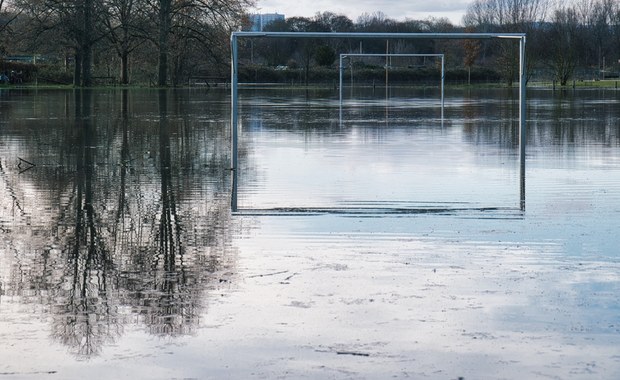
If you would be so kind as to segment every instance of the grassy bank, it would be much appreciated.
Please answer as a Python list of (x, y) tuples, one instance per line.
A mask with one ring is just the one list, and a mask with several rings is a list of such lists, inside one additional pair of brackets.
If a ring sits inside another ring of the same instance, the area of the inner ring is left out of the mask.
[(620, 88), (620, 79), (607, 79), (605, 80), (579, 80), (571, 81), (565, 86), (560, 86), (558, 82), (554, 83), (551, 81), (536, 81), (528, 83), (528, 87), (535, 87), (554, 88), (558, 89), (581, 88)]

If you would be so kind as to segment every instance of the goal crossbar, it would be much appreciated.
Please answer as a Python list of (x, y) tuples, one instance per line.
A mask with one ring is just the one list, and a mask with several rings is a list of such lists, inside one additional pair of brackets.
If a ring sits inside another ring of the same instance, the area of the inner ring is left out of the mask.
[(526, 58), (525, 54), (526, 42), (526, 33), (370, 33), (348, 32), (259, 32), (237, 31), (231, 33), (231, 145), (231, 168), (233, 172), (233, 196), (231, 202), (231, 211), (237, 211), (238, 140), (238, 40), (242, 38), (307, 38), (344, 39), (349, 38), (397, 40), (401, 39), (506, 39), (519, 41), (519, 152), (520, 174), (520, 209), (525, 210), (525, 158), (526, 136)]

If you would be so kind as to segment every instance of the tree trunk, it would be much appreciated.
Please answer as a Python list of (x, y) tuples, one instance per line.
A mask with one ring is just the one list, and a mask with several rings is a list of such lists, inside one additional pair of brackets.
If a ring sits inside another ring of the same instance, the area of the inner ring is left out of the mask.
[(129, 54), (126, 50), (121, 53), (121, 73), (120, 84), (123, 85), (128, 85), (129, 83)]
[(81, 48), (77, 47), (75, 52), (74, 59), (75, 63), (74, 68), (74, 83), (73, 81), (74, 86), (81, 86), (82, 70), (82, 57)]
[(94, 33), (93, 28), (93, 0), (84, 0), (84, 13), (83, 28), (84, 34), (81, 38), (83, 42), (82, 51), (82, 81), (81, 85), (84, 87), (88, 87), (92, 85), (92, 42)]
[(169, 40), (169, 36), (171, 20), (170, 21), (171, 13), (171, 0), (159, 0), (160, 7), (159, 12), (159, 57), (158, 80), (158, 86), (166, 86), (167, 84), (168, 68)]
[(82, 58), (82, 87), (90, 87), (92, 84), (92, 49), (90, 46), (86, 46), (83, 53)]

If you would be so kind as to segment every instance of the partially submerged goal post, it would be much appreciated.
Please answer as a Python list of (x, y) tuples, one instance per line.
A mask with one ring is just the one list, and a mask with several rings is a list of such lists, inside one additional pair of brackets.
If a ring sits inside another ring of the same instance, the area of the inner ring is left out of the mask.
[(525, 158), (526, 136), (526, 64), (525, 59), (526, 33), (368, 33), (346, 32), (250, 32), (238, 31), (231, 33), (231, 169), (233, 173), (233, 195), (231, 203), (232, 211), (237, 211), (237, 200), (238, 150), (238, 39), (243, 38), (314, 38), (333, 39), (337, 38), (344, 39), (348, 38), (361, 39), (383, 39), (387, 40), (404, 39), (506, 39), (519, 40), (519, 150), (521, 203), (520, 207), (523, 211), (525, 207)]
[[(441, 58), (441, 118), (443, 121), (444, 115), (444, 98), (445, 90), (444, 92), (445, 76), (445, 54), (419, 54), (397, 53), (378, 53), (374, 54), (368, 53), (341, 53), (339, 61), (339, 102), (342, 107), (343, 99), (343, 77), (345, 68), (342, 61), (347, 58), (358, 57), (384, 57), (388, 58), (395, 57), (430, 57)], [(388, 86), (387, 71), (389, 67), (386, 61), (386, 87)]]

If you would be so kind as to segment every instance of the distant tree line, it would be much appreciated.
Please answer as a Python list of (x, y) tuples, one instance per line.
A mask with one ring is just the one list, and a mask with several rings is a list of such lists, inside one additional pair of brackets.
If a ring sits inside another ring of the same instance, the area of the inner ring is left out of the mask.
[[(40, 68), (39, 75), (87, 86), (93, 83), (93, 76), (112, 77), (122, 84), (150, 82), (161, 86), (184, 84), (191, 76), (227, 76), (229, 64), (229, 33), (240, 26), (249, 27), (245, 12), (254, 0), (0, 0), (0, 55), (36, 54), (41, 57), (40, 63), (55, 57), (56, 65)], [(398, 21), (387, 17), (382, 13), (364, 14), (354, 21), (345, 16), (329, 12), (318, 13), (313, 17), (293, 17), (272, 22), (265, 30), (300, 32), (370, 32), (415, 33), (436, 32), (527, 32), (527, 77), (552, 79), (564, 86), (572, 79), (599, 79), (618, 75), (620, 55), (620, 3), (616, 0), (576, 0), (565, 2), (550, 0), (473, 0), (468, 7), (462, 26), (456, 26), (444, 18)], [(245, 40), (241, 48), (245, 79), (267, 78), (289, 80), (292, 76), (303, 82), (319, 79), (322, 68), (334, 68), (339, 54), (356, 52), (383, 53), (445, 54), (449, 76), (471, 79), (480, 78), (500, 78), (509, 85), (517, 78), (518, 49), (516, 44), (495, 40), (395, 40), (391, 41), (340, 39), (256, 39)]]
[[(580, 78), (601, 79), (618, 73), (608, 73), (613, 67), (617, 70), (620, 58), (620, 2), (616, 0), (579, 0), (554, 2), (553, 0), (474, 0), (468, 8), (464, 23), (468, 29), (483, 32), (526, 32), (528, 40), (527, 51), (528, 75), (532, 75), (535, 71), (546, 70), (553, 79), (564, 85), (578, 73)], [(483, 58), (498, 52), (489, 44), (483, 44), (481, 52)], [(505, 58), (509, 58), (517, 52), (500, 50), (500, 62), (505, 61), (503, 67), (509, 67)]]
[[(527, 34), (527, 76), (555, 80), (563, 86), (574, 77), (597, 79), (618, 75), (620, 52), (620, 3), (616, 0), (578, 0), (569, 3), (550, 0), (475, 0), (470, 3), (463, 21), (464, 26), (455, 26), (444, 18), (399, 21), (386, 17), (383, 13), (363, 14), (354, 22), (345, 16), (327, 12), (319, 13), (310, 18), (294, 17), (270, 23), (264, 30), (278, 32), (346, 32), (433, 33), (460, 32), (511, 33), (523, 32)], [(255, 66), (295, 68), (301, 72), (304, 82), (315, 77), (310, 70), (317, 72), (322, 67), (335, 66), (340, 53), (380, 53), (445, 54), (449, 70), (448, 77), (470, 77), (473, 69), (478, 78), (502, 78), (509, 86), (518, 76), (518, 45), (497, 40), (394, 40), (387, 43), (383, 40), (285, 39), (257, 39), (247, 44), (243, 53), (256, 74), (261, 71)], [(291, 77), (282, 73), (272, 73), (272, 77)], [(246, 75), (251, 78), (251, 72)]]

